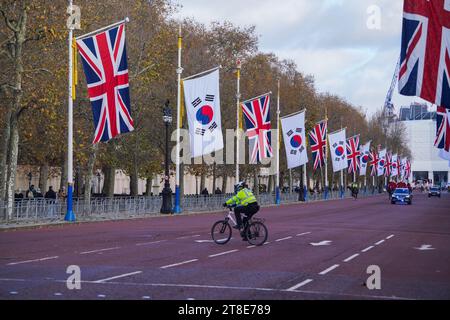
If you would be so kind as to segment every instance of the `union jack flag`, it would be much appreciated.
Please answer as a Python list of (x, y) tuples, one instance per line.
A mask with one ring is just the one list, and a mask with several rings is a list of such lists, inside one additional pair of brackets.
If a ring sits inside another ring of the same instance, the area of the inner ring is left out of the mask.
[(392, 158), (392, 154), (388, 152), (386, 154), (385, 169), (385, 176), (389, 178), (391, 174)]
[(405, 171), (405, 179), (408, 180), (411, 174), (411, 163), (409, 159), (406, 160)]
[(450, 0), (404, 0), (403, 28), (399, 77), (399, 90), (400, 94), (408, 96), (418, 96), (434, 104), (450, 108)]
[(314, 164), (314, 170), (321, 168), (324, 164), (326, 160), (327, 133), (327, 121), (325, 120), (316, 124), (312, 131), (309, 132), (309, 137)]
[(129, 84), (125, 38), (125, 26), (123, 24), (91, 37), (85, 38), (77, 41), (77, 46), (81, 56), (86, 77), (89, 97), (91, 102), (95, 127), (95, 131), (93, 143), (110, 140), (122, 133), (130, 132), (134, 130), (133, 120), (130, 113), (130, 105)]
[(268, 94), (241, 104), (247, 129), (246, 133), (249, 139), (250, 157), (251, 164), (255, 164), (266, 158), (271, 158), (273, 155), (273, 151), (271, 145), (271, 133), (270, 110), (270, 95)]
[(361, 153), (360, 152), (360, 146), (359, 135), (347, 139), (346, 147), (347, 145), (348, 174), (349, 173), (356, 173), (360, 166), (360, 160), (359, 158)]
[(450, 151), (450, 120), (449, 116), (450, 110), (446, 109), (443, 107), (437, 107), (437, 119), (436, 117), (437, 130), (435, 143), (435, 147), (439, 149), (443, 149), (448, 152)]
[(379, 160), (378, 153), (380, 151), (372, 150), (370, 153), (370, 157), (371, 159), (369, 164), (371, 167), (371, 176), (377, 176), (377, 169)]

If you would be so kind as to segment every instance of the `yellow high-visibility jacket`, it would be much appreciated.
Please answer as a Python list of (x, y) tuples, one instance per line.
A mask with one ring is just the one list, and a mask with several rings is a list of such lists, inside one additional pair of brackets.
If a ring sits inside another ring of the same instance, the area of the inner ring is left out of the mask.
[(246, 188), (245, 188), (236, 193), (238, 194), (234, 196), (227, 201), (226, 204), (229, 205), (235, 204), (237, 206), (246, 206), (252, 203), (256, 203), (258, 201), (257, 200), (252, 191)]

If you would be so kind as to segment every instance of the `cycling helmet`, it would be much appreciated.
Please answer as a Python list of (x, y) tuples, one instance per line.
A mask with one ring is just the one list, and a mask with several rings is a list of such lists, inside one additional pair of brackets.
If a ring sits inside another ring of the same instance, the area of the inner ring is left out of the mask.
[(235, 193), (236, 193), (241, 190), (245, 188), (246, 185), (244, 181), (241, 181), (236, 184), (234, 186)]

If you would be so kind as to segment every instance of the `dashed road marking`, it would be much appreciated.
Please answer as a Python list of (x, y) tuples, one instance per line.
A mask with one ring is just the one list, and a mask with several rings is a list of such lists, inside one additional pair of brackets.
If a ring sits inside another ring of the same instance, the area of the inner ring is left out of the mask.
[(175, 239), (185, 239), (199, 237), (202, 235), (189, 235), (187, 236), (182, 236)]
[(358, 253), (356, 254), (355, 254), (351, 256), (344, 260), (342, 261), (347, 262), (348, 262), (352, 260), (358, 256), (359, 256), (359, 253)]
[(12, 295), (16, 295), (19, 293), (15, 291), (13, 291), (8, 292)]
[(293, 236), (288, 236), (290, 237), (287, 237), (275, 240), (275, 242), (279, 242), (291, 239), (292, 237)]
[(291, 286), (293, 287), (287, 289), (286, 291), (294, 291), (299, 288), (304, 286), (309, 283), (313, 281), (313, 279), (308, 279), (294, 286)]
[(97, 253), (107, 251), (116, 250), (121, 248), (119, 247), (110, 247), (112, 248), (107, 248), (94, 250), (90, 251), (81, 252), (80, 255), (95, 253)]
[(173, 267), (186, 264), (198, 261), (198, 259), (191, 259), (193, 260), (189, 260), (178, 263), (173, 264), (160, 267), (162, 269), (172, 268)]
[(28, 263), (44, 261), (53, 259), (57, 259), (59, 257), (57, 256), (51, 256), (53, 257), (48, 257), (37, 259), (22, 261), (9, 263), (6, 265), (15, 265)]
[(295, 235), (297, 236), (301, 236), (309, 234), (311, 234), (311, 232), (305, 232), (303, 233)]
[(255, 245), (249, 245), (251, 246), (247, 246), (247, 249), (255, 248), (257, 246)]
[(266, 242), (262, 245), (266, 245), (270, 244), (270, 242)]
[(319, 275), (324, 275), (339, 267), (339, 264), (336, 264), (332, 266), (319, 273)]
[(55, 293), (54, 292), (54, 296), (62, 296), (62, 293), (57, 293), (59, 292)]
[(362, 252), (366, 252), (374, 248), (374, 246), (370, 246), (366, 248), (362, 250), (360, 251)]
[(136, 246), (141, 246), (154, 244), (161, 243), (166, 241), (168, 240), (160, 240), (156, 241), (150, 242), (141, 243), (137, 243)]
[(381, 240), (376, 243), (375, 244), (375, 245), (379, 245), (385, 242), (384, 238), (383, 240)]
[(147, 299), (147, 300), (152, 298), (149, 296), (143, 296), (142, 299)]
[(210, 255), (207, 257), (211, 258), (220, 256), (232, 253), (239, 251), (238, 249), (234, 249), (236, 250), (225, 251), (227, 252), (223, 252), (216, 254)]
[(386, 239), (390, 239), (394, 237), (394, 235), (391, 235), (386, 238)]
[(141, 271), (135, 271), (137, 272), (133, 272), (120, 275), (99, 280), (93, 282), (96, 283), (103, 283), (112, 280), (127, 277), (133, 275), (139, 274), (143, 272)]
[(98, 294), (97, 297), (100, 298), (104, 298), (107, 296), (103, 294)]

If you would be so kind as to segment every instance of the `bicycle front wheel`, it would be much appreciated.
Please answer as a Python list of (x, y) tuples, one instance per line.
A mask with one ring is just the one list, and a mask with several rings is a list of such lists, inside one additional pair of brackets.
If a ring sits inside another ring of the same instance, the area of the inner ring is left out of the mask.
[(261, 222), (252, 222), (246, 229), (246, 236), (248, 241), (251, 245), (260, 246), (264, 244), (267, 240), (268, 236), (268, 231), (265, 225)]
[(223, 220), (224, 221), (219, 221), (214, 224), (212, 228), (211, 233), (212, 238), (216, 244), (223, 245), (229, 242), (231, 238), (232, 234), (232, 230), (231, 227), (227, 221)]

